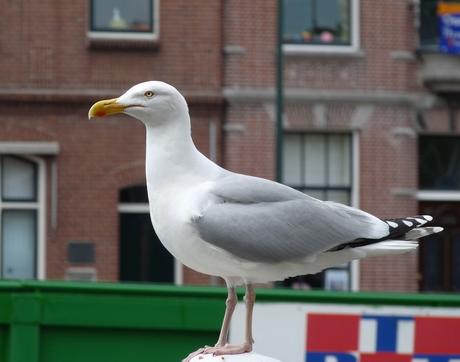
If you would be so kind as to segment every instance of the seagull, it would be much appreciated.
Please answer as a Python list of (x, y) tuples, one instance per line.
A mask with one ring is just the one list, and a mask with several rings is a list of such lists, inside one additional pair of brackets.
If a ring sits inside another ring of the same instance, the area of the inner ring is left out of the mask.
[[(381, 219), (364, 211), (338, 203), (318, 200), (285, 185), (269, 180), (231, 172), (215, 164), (198, 151), (192, 140), (190, 115), (186, 101), (176, 88), (161, 81), (149, 81), (135, 85), (118, 98), (96, 102), (89, 111), (89, 118), (123, 113), (142, 121), (146, 127), (146, 176), (151, 220), (156, 233), (167, 250), (183, 264), (199, 272), (222, 277), (228, 286), (228, 295), (222, 327), (215, 347), (206, 346), (192, 353), (182, 361), (188, 362), (200, 354), (238, 354), (253, 351), (252, 318), (255, 299), (254, 283), (265, 283), (299, 275), (318, 273), (326, 268), (342, 264), (353, 260), (384, 255), (402, 254), (416, 249), (418, 244), (412, 240), (442, 231), (441, 227), (422, 226), (433, 219), (427, 215), (395, 219)], [(236, 286), (245, 284), (246, 290), (244, 300), (246, 312), (244, 341), (238, 345), (229, 345), (228, 340), (229, 325), (237, 302)]]

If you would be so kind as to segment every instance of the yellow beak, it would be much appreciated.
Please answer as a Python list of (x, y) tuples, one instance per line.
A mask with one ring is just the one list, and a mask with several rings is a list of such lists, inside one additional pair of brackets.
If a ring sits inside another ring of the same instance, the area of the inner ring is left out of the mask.
[(90, 109), (88, 114), (88, 118), (97, 117), (102, 117), (113, 114), (119, 113), (123, 113), (125, 109), (129, 107), (129, 106), (122, 105), (117, 103), (118, 98), (107, 100), (102, 100), (94, 104)]

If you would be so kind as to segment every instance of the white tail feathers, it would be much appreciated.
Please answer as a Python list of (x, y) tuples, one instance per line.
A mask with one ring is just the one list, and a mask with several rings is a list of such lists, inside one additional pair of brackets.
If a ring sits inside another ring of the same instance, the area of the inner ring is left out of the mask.
[(421, 228), (415, 228), (409, 231), (405, 236), (405, 240), (412, 240), (427, 236), (436, 233), (443, 231), (443, 227), (425, 227)]
[(388, 255), (401, 254), (417, 249), (418, 243), (414, 241), (387, 240), (380, 242), (359, 247), (355, 248), (366, 253), (366, 257), (370, 257)]
[[(366, 253), (366, 257), (370, 257), (383, 255), (402, 254), (417, 249), (419, 243), (414, 240), (443, 231), (443, 227), (416, 227), (404, 234), (403, 240), (395, 240), (391, 239), (378, 242), (355, 248)], [(417, 217), (411, 218), (406, 218), (405, 220), (411, 220), (416, 221), (420, 226), (433, 219), (429, 216), (423, 215), (424, 220)], [(397, 221), (403, 222), (405, 221), (401, 219)]]

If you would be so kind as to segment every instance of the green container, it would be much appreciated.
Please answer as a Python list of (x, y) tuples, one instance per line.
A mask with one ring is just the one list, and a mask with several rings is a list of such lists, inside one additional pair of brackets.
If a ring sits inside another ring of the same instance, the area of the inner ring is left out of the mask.
[[(207, 344), (212, 346), (217, 340), (225, 307), (226, 289), (218, 287), (182, 287), (158, 285), (25, 281), (27, 282), (0, 281), (0, 362), (133, 362), (142, 361), (169, 362), (180, 361), (191, 352)], [(257, 289), (258, 303), (271, 302), (294, 302), (387, 305), (402, 305), (442, 307), (460, 307), (460, 297), (455, 295), (388, 294), (380, 293), (347, 293), (269, 289)], [(245, 290), (239, 290), (240, 298)]]
[(180, 361), (191, 352), (206, 344), (216, 343), (225, 307), (226, 290), (222, 288), (180, 288), (172, 286), (74, 283), (60, 282), (14, 282), (0, 281), (0, 362), (96, 362), (175, 361)]

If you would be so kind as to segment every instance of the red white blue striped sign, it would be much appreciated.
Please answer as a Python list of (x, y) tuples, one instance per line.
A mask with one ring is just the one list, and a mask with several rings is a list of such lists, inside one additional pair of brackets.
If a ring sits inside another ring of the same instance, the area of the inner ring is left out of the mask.
[(460, 318), (453, 317), (383, 315), (345, 314), (333, 314), (307, 313), (306, 356), (306, 362), (460, 362)]

